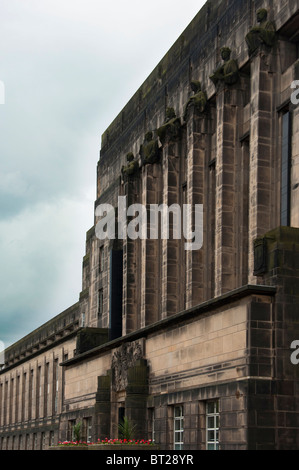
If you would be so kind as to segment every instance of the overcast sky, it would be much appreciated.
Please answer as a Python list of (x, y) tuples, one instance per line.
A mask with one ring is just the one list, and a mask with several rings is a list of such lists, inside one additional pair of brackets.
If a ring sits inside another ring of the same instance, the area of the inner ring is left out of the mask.
[(5, 86), (5, 103), (0, 106), (0, 339), (7, 347), (67, 308), (77, 302), (81, 289), (82, 259), (85, 253), (86, 231), (93, 226), (93, 206), (96, 195), (96, 166), (99, 156), (101, 135), (158, 63), (201, 8), (205, 1), (195, 0), (152, 0), (146, 3), (140, 0), (0, 0), (0, 80)]

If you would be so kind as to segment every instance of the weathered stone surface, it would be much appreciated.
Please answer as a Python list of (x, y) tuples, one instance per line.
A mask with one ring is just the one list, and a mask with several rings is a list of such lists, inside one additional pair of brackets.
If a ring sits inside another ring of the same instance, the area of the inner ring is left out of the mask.
[[(212, 401), (219, 411), (219, 445), (222, 450), (297, 449), (299, 444), (299, 421), (297, 407), (299, 388), (299, 366), (291, 362), (291, 342), (299, 340), (298, 299), (299, 234), (298, 106), (290, 101), (293, 81), (298, 79), (297, 45), (299, 0), (273, 2), (267, 21), (262, 11), (258, 27), (251, 28), (255, 11), (247, 0), (218, 1), (208, 2), (103, 135), (100, 159), (97, 166), (97, 198), (94, 205), (109, 204), (116, 208), (116, 222), (121, 218), (118, 196), (126, 196), (127, 204), (144, 204), (148, 216), (152, 205), (203, 205), (203, 244), (200, 250), (185, 251), (185, 237), (174, 238), (175, 224), (171, 218), (169, 238), (150, 238), (150, 222), (147, 218), (147, 236), (133, 241), (127, 237), (101, 241), (96, 238), (97, 215), (86, 237), (86, 251), (82, 265), (82, 288), (78, 303), (5, 351), (4, 368), (0, 370), (0, 449), (39, 449), (57, 444), (58, 440), (70, 440), (74, 423), (82, 422), (83, 437), (96, 442), (98, 438), (118, 437), (118, 425), (125, 415), (133, 421), (140, 436), (145, 439), (154, 437), (162, 450), (174, 450), (175, 426), (182, 426), (184, 450), (207, 449), (207, 405)], [(289, 227), (281, 227), (283, 173), (282, 156), (288, 150), (289, 186), (286, 190)], [(115, 276), (114, 252), (121, 253), (117, 267), (119, 278)], [(288, 127), (283, 125), (285, 113), (289, 113)], [(195, 213), (192, 209), (193, 230)]]

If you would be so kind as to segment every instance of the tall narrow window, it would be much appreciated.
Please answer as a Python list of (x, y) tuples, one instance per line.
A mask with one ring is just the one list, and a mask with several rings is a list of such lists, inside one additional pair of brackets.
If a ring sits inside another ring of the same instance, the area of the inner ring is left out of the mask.
[(53, 374), (53, 406), (54, 414), (56, 414), (58, 410), (58, 395), (59, 379), (58, 381), (59, 373), (59, 368), (58, 359), (56, 359), (54, 363)]
[(48, 413), (48, 405), (49, 387), (49, 363), (46, 363), (45, 365), (45, 369), (44, 386), (44, 416), (46, 417)]
[(74, 427), (76, 423), (76, 421), (74, 420), (69, 420), (68, 422), (67, 439), (70, 441), (74, 440)]
[(109, 321), (109, 339), (112, 340), (122, 336), (122, 302), (123, 298), (122, 294), (123, 280), (123, 250), (111, 250), (110, 257), (110, 298)]
[[(124, 424), (125, 412), (125, 407), (122, 403), (118, 409), (118, 425), (120, 426)], [(122, 433), (120, 427), (119, 428), (118, 433), (118, 437), (120, 438), (122, 437)]]
[(86, 418), (84, 418), (83, 428), (84, 432), (84, 438), (88, 443), (92, 442), (92, 418), (90, 417)]
[(151, 438), (154, 443), (156, 439), (155, 434), (155, 409), (152, 409), (151, 412), (151, 427), (152, 425), (151, 434)]
[(100, 319), (102, 317), (103, 313), (103, 304), (104, 298), (103, 293), (103, 289), (99, 289), (98, 294), (97, 304), (98, 314), (98, 318)]
[(104, 246), (102, 246), (100, 247), (99, 258), (99, 270), (101, 274), (104, 270)]
[(206, 446), (207, 450), (219, 450), (219, 400), (207, 403), (206, 412)]
[(290, 193), (291, 165), (291, 113), (288, 111), (282, 115), (282, 147), (281, 170), (281, 226), (290, 226)]
[(18, 375), (16, 379), (16, 393), (15, 410), (15, 421), (16, 423), (19, 422), (19, 405), (20, 395), (19, 397), (20, 391), (20, 376)]
[(174, 450), (183, 450), (184, 438), (184, 432), (183, 423), (184, 425), (183, 407), (181, 406), (176, 406), (174, 409)]

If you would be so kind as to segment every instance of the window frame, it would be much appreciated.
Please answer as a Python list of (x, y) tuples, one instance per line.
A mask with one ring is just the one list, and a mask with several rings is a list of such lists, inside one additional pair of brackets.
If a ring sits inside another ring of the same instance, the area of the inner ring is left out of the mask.
[[(177, 405), (174, 407), (173, 416), (173, 427), (174, 425), (173, 433), (173, 437), (174, 441), (173, 446), (174, 450), (183, 450), (184, 446), (184, 414), (183, 405)], [(181, 440), (177, 441), (176, 437), (179, 433), (180, 437), (180, 439)], [(179, 410), (179, 414), (177, 417), (176, 413), (176, 410)], [(179, 423), (179, 427), (176, 427), (177, 423)]]
[[(220, 428), (220, 404), (219, 400), (214, 400), (206, 402), (206, 450), (220, 450), (220, 442), (219, 438)], [(209, 421), (212, 417), (213, 421), (213, 425), (212, 428), (209, 424)], [(213, 411), (209, 413), (209, 406), (213, 405)], [(213, 432), (213, 439), (209, 439), (210, 432)], [(213, 448), (209, 447), (213, 446)]]

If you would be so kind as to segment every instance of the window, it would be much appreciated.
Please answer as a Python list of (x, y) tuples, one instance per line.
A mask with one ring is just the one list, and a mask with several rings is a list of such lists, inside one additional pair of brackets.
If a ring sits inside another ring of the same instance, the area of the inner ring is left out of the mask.
[(291, 174), (291, 113), (288, 111), (282, 115), (282, 148), (281, 171), (281, 226), (290, 226), (290, 190), (291, 182), (290, 184)]
[(85, 442), (91, 443), (92, 441), (92, 418), (90, 417), (84, 419), (84, 439), (87, 441)]
[(148, 435), (150, 436), (149, 439), (151, 439), (154, 443), (155, 441), (155, 409), (153, 408), (148, 408)]
[(181, 406), (176, 406), (174, 409), (174, 450), (183, 450), (183, 438), (184, 432), (183, 425), (184, 421), (183, 412), (183, 407)]
[(207, 402), (206, 413), (206, 450), (219, 450), (219, 401)]
[(67, 439), (70, 441), (74, 440), (74, 427), (76, 423), (76, 421), (74, 420), (70, 420), (69, 419), (68, 424)]
[(103, 313), (103, 289), (100, 289), (98, 292), (98, 317), (101, 317)]
[(53, 396), (54, 400), (53, 405), (55, 415), (56, 414), (58, 410), (58, 399), (59, 381), (59, 363), (57, 358), (54, 363), (54, 369), (53, 374), (54, 372), (53, 383), (54, 387), (53, 392)]
[(46, 449), (45, 448), (46, 443), (45, 438), (45, 434), (43, 431), (41, 434), (40, 450)]
[(99, 271), (102, 272), (104, 271), (104, 246), (102, 246), (100, 247), (99, 264)]
[(152, 436), (151, 438), (154, 443), (155, 441), (155, 409), (152, 409), (151, 414), (152, 412), (151, 416), (152, 428)]

